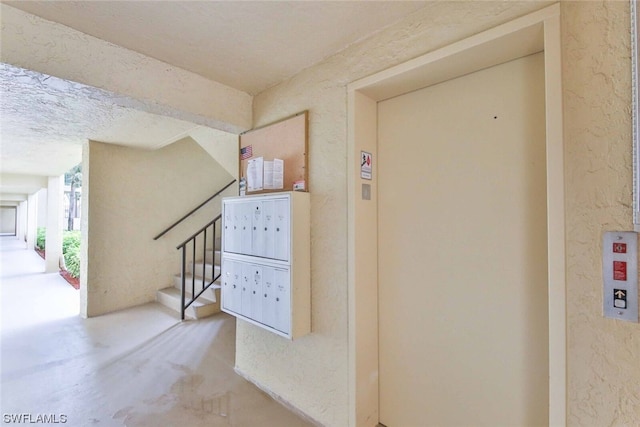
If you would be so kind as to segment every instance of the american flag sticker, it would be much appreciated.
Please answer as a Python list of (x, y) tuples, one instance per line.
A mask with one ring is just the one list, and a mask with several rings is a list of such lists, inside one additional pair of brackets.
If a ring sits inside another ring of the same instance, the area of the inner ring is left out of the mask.
[(252, 147), (250, 144), (249, 146), (243, 147), (241, 148), (240, 153), (240, 159), (242, 160), (246, 159), (251, 158), (253, 154), (252, 151)]

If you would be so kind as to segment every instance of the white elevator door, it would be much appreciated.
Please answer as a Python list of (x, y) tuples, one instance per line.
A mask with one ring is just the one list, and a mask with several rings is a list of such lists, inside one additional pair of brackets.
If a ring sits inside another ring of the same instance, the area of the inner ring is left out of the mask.
[(378, 104), (379, 212), (379, 304), (380, 422), (390, 427), (439, 426), (533, 426), (548, 424), (548, 334), (546, 184), (543, 52), (397, 97)]

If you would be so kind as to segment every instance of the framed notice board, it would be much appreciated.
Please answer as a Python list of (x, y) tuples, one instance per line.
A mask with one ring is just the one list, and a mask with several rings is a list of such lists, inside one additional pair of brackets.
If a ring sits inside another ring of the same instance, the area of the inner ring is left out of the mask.
[(295, 115), (282, 120), (241, 134), (239, 139), (240, 163), (241, 195), (244, 190), (248, 194), (255, 194), (295, 190), (309, 192), (308, 167), (308, 111), (304, 111)]

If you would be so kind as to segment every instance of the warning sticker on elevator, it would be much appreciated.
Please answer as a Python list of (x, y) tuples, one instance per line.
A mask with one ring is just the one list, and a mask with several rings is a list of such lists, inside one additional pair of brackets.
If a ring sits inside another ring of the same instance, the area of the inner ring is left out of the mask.
[(361, 156), (360, 160), (361, 166), (361, 178), (371, 180), (372, 178), (372, 154), (361, 150)]

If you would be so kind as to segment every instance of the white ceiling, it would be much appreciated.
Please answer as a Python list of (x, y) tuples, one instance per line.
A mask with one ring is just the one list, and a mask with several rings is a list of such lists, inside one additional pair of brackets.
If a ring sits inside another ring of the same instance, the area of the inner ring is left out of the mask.
[[(195, 73), (253, 95), (281, 82), (423, 7), (430, 2), (415, 1), (115, 1), (86, 0), (82, 1), (2, 1), (11, 6)], [(41, 175), (59, 175), (81, 161), (81, 144), (88, 139), (142, 148), (160, 147), (189, 133), (197, 125), (172, 118), (146, 113), (114, 104), (110, 97), (97, 89), (0, 63), (0, 172)]]

